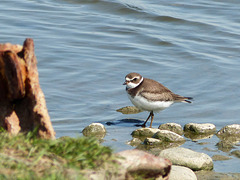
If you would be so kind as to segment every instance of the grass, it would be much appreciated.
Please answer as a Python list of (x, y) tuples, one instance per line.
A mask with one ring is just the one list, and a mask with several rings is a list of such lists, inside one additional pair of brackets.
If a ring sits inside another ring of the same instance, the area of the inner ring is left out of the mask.
[(0, 179), (49, 179), (84, 179), (83, 170), (90, 169), (96, 170), (99, 167), (104, 167), (106, 164), (113, 163), (114, 158), (112, 154), (112, 151), (109, 147), (101, 146), (97, 140), (93, 138), (88, 138), (82, 137), (74, 138), (66, 137), (55, 140), (46, 140), (37, 138), (34, 132), (29, 133), (25, 135), (23, 133), (16, 136), (10, 136), (7, 132), (2, 132), (0, 135)]

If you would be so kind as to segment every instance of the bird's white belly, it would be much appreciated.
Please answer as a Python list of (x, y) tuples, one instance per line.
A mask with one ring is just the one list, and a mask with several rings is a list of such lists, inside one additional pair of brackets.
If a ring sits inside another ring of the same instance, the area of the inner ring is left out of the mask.
[(146, 111), (160, 112), (160, 111), (165, 109), (166, 108), (167, 108), (175, 102), (171, 101), (148, 101), (147, 99), (140, 96), (136, 96), (133, 98), (128, 94), (129, 99), (130, 99), (133, 104), (134, 105), (141, 110)]

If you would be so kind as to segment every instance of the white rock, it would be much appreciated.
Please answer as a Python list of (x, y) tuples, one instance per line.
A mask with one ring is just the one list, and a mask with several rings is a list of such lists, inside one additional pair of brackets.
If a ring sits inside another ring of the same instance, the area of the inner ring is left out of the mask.
[(188, 167), (193, 170), (212, 170), (213, 168), (213, 162), (211, 158), (206, 154), (193, 151), (192, 150), (180, 147), (176, 147), (178, 148), (172, 148), (161, 151), (159, 156), (165, 158), (169, 159), (174, 165), (178, 165)]
[(190, 169), (186, 167), (180, 166), (172, 165), (170, 174), (169, 179), (170, 180), (197, 180), (197, 178), (194, 172)]

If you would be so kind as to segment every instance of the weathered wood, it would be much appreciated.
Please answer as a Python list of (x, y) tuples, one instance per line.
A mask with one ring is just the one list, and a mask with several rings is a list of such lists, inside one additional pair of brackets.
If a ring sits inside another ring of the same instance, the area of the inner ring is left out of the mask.
[(0, 125), (7, 130), (10, 134), (16, 134), (21, 131), (24, 132), (32, 131), (33, 129), (38, 128), (38, 133), (40, 137), (54, 139), (55, 135), (46, 106), (44, 95), (40, 87), (39, 82), (37, 67), (37, 60), (34, 51), (34, 44), (32, 39), (26, 39), (23, 46), (17, 45), (13, 45), (8, 43), (4, 44), (0, 44)]

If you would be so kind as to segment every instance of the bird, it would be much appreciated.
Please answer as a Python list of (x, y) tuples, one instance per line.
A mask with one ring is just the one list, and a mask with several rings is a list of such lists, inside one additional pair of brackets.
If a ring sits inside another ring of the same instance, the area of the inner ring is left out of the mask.
[(160, 83), (156, 81), (151, 79), (145, 78), (138, 73), (135, 72), (131, 72), (125, 76), (125, 81), (122, 85), (126, 85), (126, 90), (128, 97), (134, 106), (141, 110), (142, 111), (147, 111), (151, 113), (149, 115), (143, 124), (141, 126), (146, 128), (146, 124), (150, 117), (151, 117), (150, 129), (151, 127), (152, 129), (152, 125), (154, 117), (154, 113), (157, 113), (167, 108), (173, 104), (173, 103), (180, 102), (191, 103), (192, 97), (185, 97), (174, 93), (166, 87), (164, 86)]

